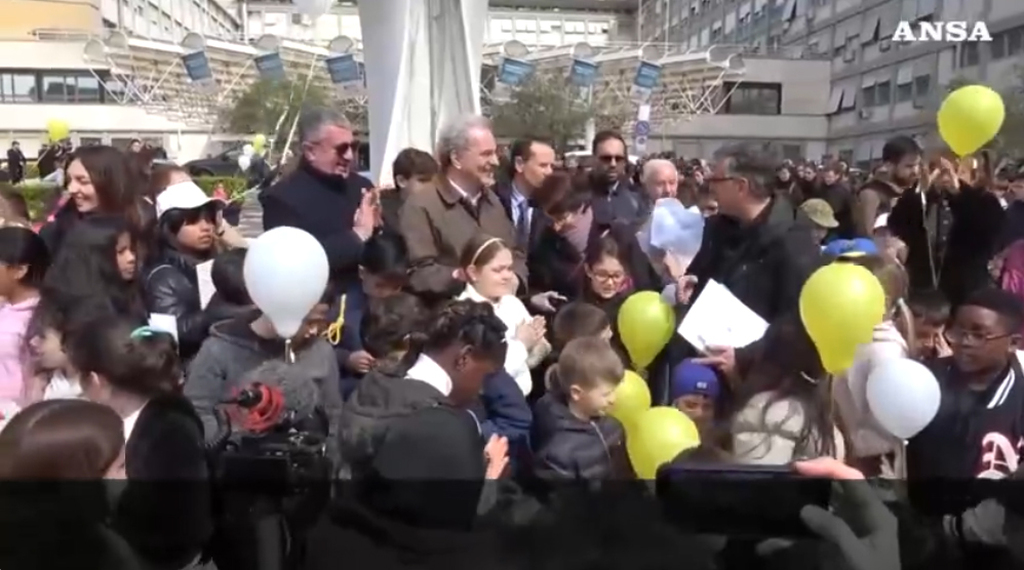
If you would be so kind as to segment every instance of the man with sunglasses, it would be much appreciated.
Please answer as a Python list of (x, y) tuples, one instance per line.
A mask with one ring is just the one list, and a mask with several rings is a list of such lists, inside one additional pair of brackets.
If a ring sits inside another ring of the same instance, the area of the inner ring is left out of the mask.
[(332, 284), (339, 287), (358, 281), (358, 266), (364, 243), (373, 233), (380, 220), (379, 198), (370, 181), (352, 171), (355, 143), (351, 126), (343, 115), (329, 108), (313, 108), (303, 112), (299, 119), (298, 128), (301, 149), (298, 168), (260, 195), (264, 230), (285, 226), (297, 227), (312, 234), (323, 246), (330, 264)]
[(592, 147), (592, 152), (597, 161), (597, 169), (605, 175), (604, 185), (593, 188), (594, 194), (593, 206), (595, 221), (606, 224), (615, 221), (626, 221), (639, 225), (643, 220), (644, 210), (640, 191), (631, 182), (627, 173), (629, 158), (625, 141), (620, 134), (614, 131), (601, 131), (594, 136)]

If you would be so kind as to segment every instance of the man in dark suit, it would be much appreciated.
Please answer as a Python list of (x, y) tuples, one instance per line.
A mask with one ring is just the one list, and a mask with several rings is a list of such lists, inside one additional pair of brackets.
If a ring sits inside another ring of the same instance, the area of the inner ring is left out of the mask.
[(351, 171), (353, 160), (353, 134), (351, 126), (343, 115), (326, 108), (315, 108), (303, 112), (298, 124), (301, 147), (301, 161), (297, 169), (260, 194), (264, 230), (285, 226), (297, 227), (310, 233), (322, 244), (330, 264), (332, 281), (337, 287), (358, 281), (358, 266), (364, 243), (372, 235), (379, 217), (379, 199), (370, 181)]
[[(543, 245), (540, 239), (544, 229), (550, 225), (550, 219), (532, 201), (534, 193), (552, 172), (555, 160), (555, 150), (549, 142), (535, 138), (525, 138), (514, 141), (509, 150), (510, 182), (496, 186), (496, 192), (515, 229), (516, 245), (530, 257), (532, 251)], [(530, 297), (529, 302), (534, 309), (544, 312), (554, 312), (555, 308), (551, 303), (558, 295), (551, 292), (543, 293)]]
[(10, 177), (11, 184), (18, 184), (24, 179), (25, 173), (26, 159), (20, 148), (18, 141), (14, 141), (7, 152), (8, 166), (8, 170)]

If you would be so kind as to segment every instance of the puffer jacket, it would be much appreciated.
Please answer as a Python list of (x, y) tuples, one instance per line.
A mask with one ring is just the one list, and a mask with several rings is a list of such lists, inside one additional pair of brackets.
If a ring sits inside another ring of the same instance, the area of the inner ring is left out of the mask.
[(341, 465), (338, 475), (343, 478), (355, 477), (365, 469), (373, 458), (389, 428), (395, 421), (422, 409), (441, 405), (447, 401), (446, 396), (428, 383), (407, 379), (400, 365), (380, 365), (366, 374), (352, 393), (346, 403), (340, 427), (340, 443)]
[[(806, 437), (801, 436), (807, 420), (803, 405), (795, 398), (785, 398), (772, 401), (772, 392), (761, 392), (754, 395), (734, 417), (731, 428), (733, 453), (737, 462), (745, 464), (766, 465), (784, 465), (796, 460), (811, 459), (826, 455), (822, 439), (819, 434), (812, 432)], [(845, 456), (845, 447), (841, 432), (833, 427), (833, 438), (835, 445), (834, 456), (842, 461)]]
[(196, 267), (201, 261), (165, 245), (156, 261), (145, 275), (144, 285), (146, 308), (151, 313), (171, 315), (177, 320), (179, 350), (182, 360), (188, 360), (197, 353), (202, 343), (208, 335), (211, 322), (203, 309), (200, 296)]
[(534, 474), (541, 479), (574, 479), (601, 480), (628, 476), (628, 461), (625, 454), (625, 433), (620, 421), (608, 416), (589, 421), (581, 420), (572, 414), (562, 396), (553, 392), (545, 395), (536, 403), (532, 440), (534, 448), (533, 463)]

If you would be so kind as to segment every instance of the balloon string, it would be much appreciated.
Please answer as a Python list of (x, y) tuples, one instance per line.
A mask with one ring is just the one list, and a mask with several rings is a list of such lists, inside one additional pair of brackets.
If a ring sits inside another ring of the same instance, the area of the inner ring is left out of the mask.
[(290, 339), (285, 341), (285, 362), (291, 364), (295, 363), (295, 354), (292, 348), (292, 342)]

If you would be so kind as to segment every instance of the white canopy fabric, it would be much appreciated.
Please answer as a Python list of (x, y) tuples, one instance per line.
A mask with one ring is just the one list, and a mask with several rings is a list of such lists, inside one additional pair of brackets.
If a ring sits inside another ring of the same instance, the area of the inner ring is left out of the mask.
[(391, 164), (399, 151), (410, 146), (432, 151), (438, 127), (446, 121), (463, 114), (480, 114), (480, 73), (488, 0), (375, 0), (358, 4), (362, 29), (363, 55), (366, 71), (368, 97), (372, 178), (376, 183), (389, 183), (392, 179)]

